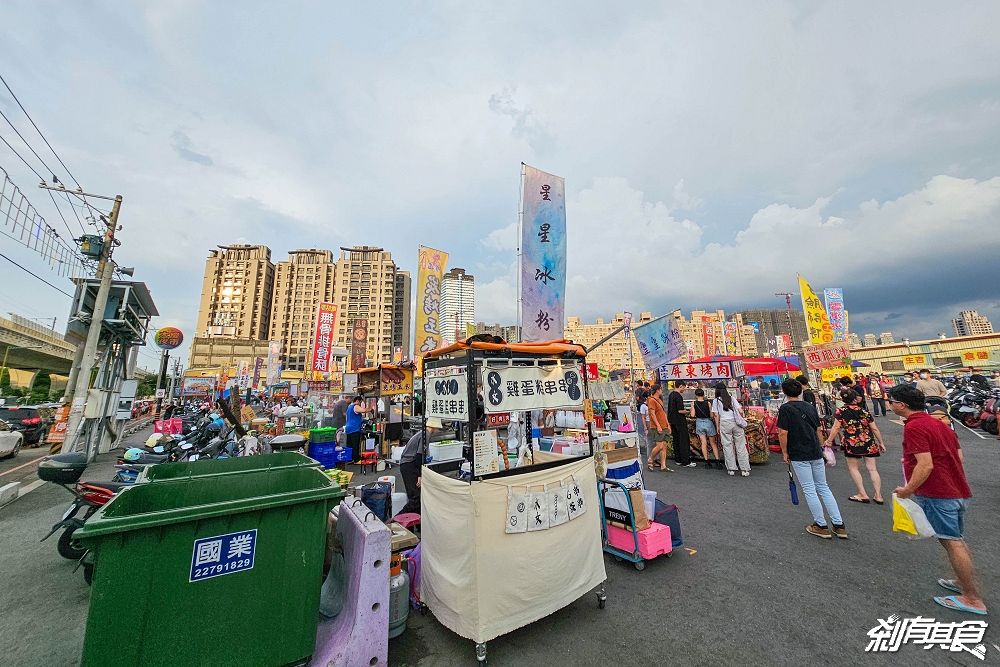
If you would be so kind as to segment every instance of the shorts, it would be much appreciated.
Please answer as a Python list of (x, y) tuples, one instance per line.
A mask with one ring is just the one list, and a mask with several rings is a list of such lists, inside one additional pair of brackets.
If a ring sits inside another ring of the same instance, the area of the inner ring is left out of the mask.
[(964, 515), (970, 505), (970, 500), (966, 498), (938, 498), (926, 497), (914, 494), (912, 498), (922, 509), (928, 521), (935, 532), (937, 539), (964, 540)]
[(717, 433), (713, 419), (703, 418), (698, 418), (696, 421), (696, 427), (695, 431), (696, 435), (716, 436)]
[(650, 428), (650, 436), (653, 442), (662, 442), (670, 440), (670, 434), (667, 429), (663, 429), (662, 433), (658, 432), (656, 428)]

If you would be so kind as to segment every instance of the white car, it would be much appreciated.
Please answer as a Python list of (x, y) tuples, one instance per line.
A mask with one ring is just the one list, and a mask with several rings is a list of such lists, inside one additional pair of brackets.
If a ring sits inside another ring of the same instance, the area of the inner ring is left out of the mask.
[(16, 456), (21, 447), (23, 440), (23, 433), (13, 430), (7, 422), (0, 420), (0, 458), (11, 458)]

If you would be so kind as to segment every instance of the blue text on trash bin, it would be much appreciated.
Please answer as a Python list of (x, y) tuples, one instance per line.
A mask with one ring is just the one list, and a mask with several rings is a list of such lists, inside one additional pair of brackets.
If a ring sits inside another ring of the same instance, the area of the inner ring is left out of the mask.
[(194, 582), (209, 578), (246, 570), (253, 569), (257, 532), (257, 528), (219, 536), (198, 539), (194, 541), (189, 582)]

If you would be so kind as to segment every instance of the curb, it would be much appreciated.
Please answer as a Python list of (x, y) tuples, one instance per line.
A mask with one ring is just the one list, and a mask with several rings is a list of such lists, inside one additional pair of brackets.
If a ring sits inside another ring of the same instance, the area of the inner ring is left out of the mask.
[(0, 487), (0, 507), (4, 506), (18, 498), (21, 484), (20, 482), (12, 482)]

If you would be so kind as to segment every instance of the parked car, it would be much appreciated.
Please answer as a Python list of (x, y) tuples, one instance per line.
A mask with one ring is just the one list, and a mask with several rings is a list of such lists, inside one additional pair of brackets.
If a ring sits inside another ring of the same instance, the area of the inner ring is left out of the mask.
[(0, 419), (8, 423), (13, 430), (20, 432), (23, 436), (23, 444), (27, 446), (39, 443), (45, 436), (50, 424), (43, 414), (43, 409), (38, 406), (14, 406), (2, 405), (0, 409)]
[(13, 429), (9, 423), (0, 419), (0, 458), (10, 458), (15, 457), (20, 449), (23, 442), (23, 434)]

